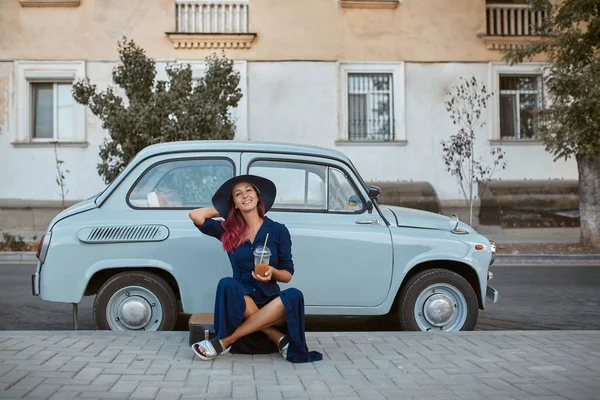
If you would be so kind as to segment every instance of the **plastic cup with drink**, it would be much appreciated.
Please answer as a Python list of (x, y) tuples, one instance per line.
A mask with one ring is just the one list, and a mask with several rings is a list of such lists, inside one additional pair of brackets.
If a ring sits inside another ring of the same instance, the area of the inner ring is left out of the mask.
[(255, 274), (264, 277), (266, 273), (269, 269), (269, 262), (271, 254), (270, 249), (266, 245), (268, 238), (268, 233), (264, 245), (256, 247), (253, 253), (254, 257), (255, 269)]

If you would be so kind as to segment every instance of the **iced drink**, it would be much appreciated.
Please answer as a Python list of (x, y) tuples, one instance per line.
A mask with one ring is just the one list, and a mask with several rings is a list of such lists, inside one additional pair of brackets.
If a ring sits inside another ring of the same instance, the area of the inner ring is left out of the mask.
[[(269, 262), (271, 253), (268, 247), (258, 246), (254, 251), (253, 256), (254, 254), (255, 274), (264, 277), (269, 268)], [(264, 253), (263, 251), (264, 248)]]

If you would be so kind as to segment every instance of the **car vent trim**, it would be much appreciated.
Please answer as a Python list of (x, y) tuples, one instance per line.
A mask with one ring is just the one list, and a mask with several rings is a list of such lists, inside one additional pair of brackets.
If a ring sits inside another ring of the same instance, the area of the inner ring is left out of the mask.
[(78, 237), (81, 242), (88, 243), (108, 243), (131, 242), (142, 242), (146, 241), (153, 242), (165, 240), (169, 235), (169, 231), (166, 226), (158, 224), (153, 224), (149, 225), (123, 225), (107, 226), (85, 227), (78, 232)]

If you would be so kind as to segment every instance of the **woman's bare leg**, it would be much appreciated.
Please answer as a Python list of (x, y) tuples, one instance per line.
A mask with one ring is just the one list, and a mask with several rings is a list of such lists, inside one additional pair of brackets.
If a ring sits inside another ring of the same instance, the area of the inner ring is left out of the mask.
[[(267, 335), (270, 340), (277, 344), (283, 335), (284, 334), (278, 330), (273, 326), (278, 326), (281, 325), (281, 322), (285, 322), (285, 320), (282, 316), (282, 321), (276, 321), (279, 322), (271, 326), (260, 330)], [(246, 295), (244, 297), (246, 304), (246, 310), (243, 317), (244, 320), (248, 319), (252, 315), (260, 310), (251, 297)]]
[[(244, 321), (233, 334), (228, 338), (231, 338), (235, 335), (237, 335), (235, 340), (227, 341), (222, 337), (221, 341), (225, 348), (229, 347), (233, 342), (241, 337), (253, 332), (259, 330), (266, 334), (270, 340), (277, 344), (284, 334), (275, 328), (275, 326), (283, 326), (285, 323), (285, 318), (283, 306), (280, 299), (278, 298), (274, 300), (262, 309), (259, 309), (258, 307), (250, 296), (243, 296), (246, 303), (246, 309), (243, 318)], [(267, 306), (276, 300), (280, 303), (283, 311), (281, 317), (262, 329), (251, 330), (244, 334), (238, 334), (238, 332), (242, 326), (249, 319), (260, 311), (264, 310)], [(197, 350), (204, 355), (206, 355), (201, 347), (197, 347)]]
[(225, 347), (229, 347), (233, 343), (240, 338), (254, 332), (263, 330), (273, 326), (279, 322), (281, 318), (285, 316), (285, 310), (281, 299), (278, 297), (247, 318), (234, 332), (231, 336), (225, 338), (221, 338), (221, 341)]

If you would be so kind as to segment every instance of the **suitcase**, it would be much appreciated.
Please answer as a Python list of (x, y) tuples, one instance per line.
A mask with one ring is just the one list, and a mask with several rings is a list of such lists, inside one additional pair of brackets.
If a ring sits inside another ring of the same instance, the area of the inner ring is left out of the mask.
[(188, 323), (189, 329), (189, 345), (191, 346), (195, 343), (203, 340), (213, 338), (216, 334), (214, 327), (214, 317), (213, 313), (196, 313), (191, 315)]

